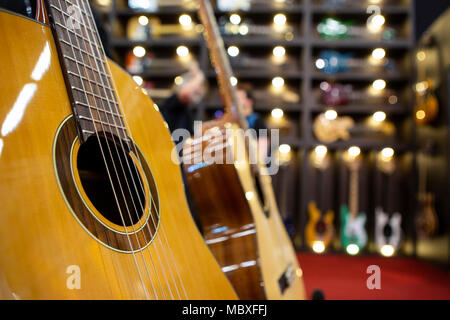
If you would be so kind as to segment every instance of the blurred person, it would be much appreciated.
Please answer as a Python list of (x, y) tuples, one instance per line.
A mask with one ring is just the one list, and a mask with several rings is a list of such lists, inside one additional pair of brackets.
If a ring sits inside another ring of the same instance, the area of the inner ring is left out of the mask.
[(254, 98), (250, 89), (243, 86), (238, 89), (237, 93), (237, 97), (246, 117), (247, 122), (250, 129), (256, 130), (256, 137), (258, 145), (259, 157), (264, 162), (269, 155), (269, 148), (270, 144), (269, 135), (260, 136), (260, 130), (267, 130), (267, 126), (264, 120), (258, 113), (254, 112)]
[(175, 90), (175, 92), (167, 99), (163, 103), (160, 107), (161, 113), (168, 124), (171, 132), (179, 128), (186, 129), (193, 135), (194, 112), (195, 106), (199, 104), (205, 93), (205, 87), (204, 83), (205, 79), (204, 73), (200, 70), (197, 63), (194, 63), (186, 74), (182, 75), (184, 81)]

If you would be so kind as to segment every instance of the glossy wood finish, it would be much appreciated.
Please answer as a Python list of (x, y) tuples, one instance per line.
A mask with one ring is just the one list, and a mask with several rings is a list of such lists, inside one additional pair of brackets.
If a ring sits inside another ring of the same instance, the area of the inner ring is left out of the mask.
[[(206, 241), (233, 285), (239, 297), (245, 299), (305, 299), (305, 292), (301, 270), (291, 243), (280, 217), (272, 189), (270, 176), (261, 176), (261, 182), (268, 185), (263, 187), (265, 200), (269, 207), (269, 217), (265, 215), (255, 184), (255, 178), (252, 173), (245, 154), (236, 150), (237, 146), (245, 146), (241, 131), (233, 130), (229, 140), (229, 148), (232, 152), (234, 162), (239, 165), (227, 164), (211, 164), (198, 168), (194, 165), (185, 164), (184, 168), (187, 178), (187, 182), (194, 201)], [(286, 290), (282, 291), (278, 282), (283, 274), (290, 269), (290, 285)], [(219, 124), (216, 120), (215, 124), (221, 131), (231, 127), (229, 122)], [(194, 152), (196, 141), (192, 140), (187, 146), (192, 146), (191, 151)], [(202, 145), (206, 146), (209, 141), (205, 141)], [(238, 126), (232, 125), (235, 130)], [(211, 127), (207, 122), (206, 127)]]
[[(0, 298), (9, 299), (157, 299), (185, 298), (196, 299), (232, 299), (237, 296), (200, 236), (192, 220), (187, 206), (179, 167), (171, 161), (170, 156), (173, 142), (161, 116), (148, 98), (127, 74), (114, 64), (110, 64), (120, 100), (126, 104), (121, 107), (131, 130), (132, 136), (150, 166), (158, 189), (161, 208), (161, 218), (159, 230), (149, 248), (135, 254), (118, 252), (108, 248), (89, 235), (70, 211), (58, 187), (53, 160), (53, 143), (58, 127), (71, 111), (51, 32), (48, 26), (0, 10), (1, 79), (0, 96), (0, 200), (2, 207), (0, 218)], [(80, 266), (81, 289), (68, 289), (66, 283), (70, 274), (66, 273), (68, 267), (73, 265)], [(139, 277), (138, 269), (141, 273), (142, 282)]]

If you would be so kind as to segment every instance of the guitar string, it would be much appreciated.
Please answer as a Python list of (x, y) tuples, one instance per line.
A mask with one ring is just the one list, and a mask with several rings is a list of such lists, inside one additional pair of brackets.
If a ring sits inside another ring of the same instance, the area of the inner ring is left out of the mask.
[[(98, 66), (97, 60), (94, 54), (93, 46), (88, 36), (94, 36), (88, 32), (86, 25), (84, 25), (86, 33), (87, 37), (85, 41), (88, 42), (89, 46), (91, 47), (91, 51), (94, 56), (94, 60), (98, 70), (101, 70)], [(130, 209), (127, 204), (121, 181), (118, 178), (119, 186), (123, 197), (125, 201), (124, 201), (131, 224), (133, 220), (131, 216)], [(139, 251), (143, 260), (147, 276), (151, 284), (153, 289), (154, 289), (153, 283), (149, 273), (147, 264), (142, 250)], [(142, 248), (141, 243), (134, 227), (134, 224), (131, 225), (134, 234), (136, 235), (136, 239), (138, 243), (139, 248)], [(150, 254), (150, 258), (162, 291), (162, 285), (156, 271), (151, 253)], [(115, 139), (115, 135), (112, 135), (113, 142), (117, 155), (119, 153)], [(85, 18), (81, 13), (81, 8), (77, 1), (77, 7), (80, 11), (81, 20)], [(119, 158), (120, 166), (121, 166), (123, 174), (126, 176), (120, 157)], [(137, 212), (136, 206), (134, 202), (133, 195), (131, 198), (135, 211)], [(116, 170), (116, 165), (113, 160), (114, 171), (116, 171), (116, 175), (118, 179), (117, 169)], [(128, 180), (126, 180), (127, 186), (131, 196), (131, 191), (128, 184)], [(122, 139), (119, 138), (120, 143), (123, 151)], [(145, 244), (148, 243), (144, 233), (144, 238)], [(102, 87), (99, 83), (96, 83), (99, 89)], [(154, 291), (155, 297), (158, 298), (157, 294), (155, 289)], [(86, 18), (89, 22), (88, 15), (85, 11)], [(105, 92), (105, 96), (107, 99), (106, 91), (103, 84), (103, 87)], [(84, 24), (80, 21), (77, 21), (80, 25)], [(103, 83), (103, 77), (99, 76), (102, 81)], [(125, 158), (127, 158), (125, 153), (124, 152)], [(68, 1), (69, 4), (74, 5)], [(102, 58), (100, 54), (99, 59)], [(108, 103), (107, 105), (109, 108), (110, 106)], [(117, 131), (117, 126), (115, 123), (116, 129)], [(107, 125), (111, 128), (110, 124)], [(107, 145), (109, 149), (109, 144), (107, 144)], [(118, 131), (119, 135), (120, 137), (120, 133)], [(163, 292), (163, 293), (165, 297), (165, 293)], [(138, 218), (139, 221), (139, 215)], [(123, 227), (126, 228), (126, 226)], [(113, 118), (114, 120), (114, 115)]]
[[(138, 265), (132, 244), (130, 238), (128, 231), (126, 230), (125, 223), (114, 187), (105, 156), (102, 146), (100, 142), (100, 138), (94, 120), (93, 123), (94, 131), (96, 135), (100, 148), (105, 165), (116, 202), (125, 230), (130, 248), (132, 249), (132, 253), (135, 265), (144, 291), (148, 300), (148, 293), (142, 278), (141, 271)], [(80, 81), (87, 101), (89, 101), (87, 94), (83, 81)], [(76, 57), (74, 49), (74, 45), (69, 35), (68, 39), (69, 39), (74, 57)], [(65, 18), (64, 14), (62, 14), (62, 18), (65, 26), (68, 26), (67, 20)], [(61, 0), (58, 0), (59, 6), (62, 12)], [(81, 72), (77, 63), (77, 69), (81, 78)], [(91, 115), (92, 119), (94, 119), (92, 113), (91, 109), (89, 107), (89, 111)], [(76, 37), (78, 42), (77, 34), (74, 31)], [(69, 32), (67, 27), (65, 27), (67, 32)], [(103, 131), (103, 125), (101, 124)]]
[[(161, 263), (158, 250), (155, 248), (160, 266), (163, 272), (164, 277), (166, 281), (166, 284), (169, 290), (170, 296), (173, 298), (172, 290), (165, 274), (164, 268)], [(145, 205), (142, 205), (142, 201), (135, 183), (133, 175), (131, 175), (131, 178), (138, 197), (142, 212), (145, 211)], [(86, 12), (86, 8), (87, 7), (83, 6), (84, 9), (83, 12), (86, 16), (90, 29), (93, 33), (90, 35), (94, 35), (96, 34), (91, 26), (94, 24), (89, 17), (92, 17)], [(122, 151), (125, 156), (125, 160), (127, 164), (129, 172), (131, 171), (128, 159), (124, 150), (122, 142), (122, 139), (119, 138), (122, 147)], [(95, 45), (95, 50), (101, 58), (102, 52), (99, 51), (100, 46)], [(106, 87), (103, 81), (103, 77), (100, 77), (102, 82), (102, 87), (106, 95)], [(133, 198), (133, 205), (135, 209), (138, 220), (139, 218), (136, 205)], [(150, 207), (149, 214), (153, 222), (153, 215)], [(148, 230), (150, 234), (152, 234), (151, 230), (148, 224), (146, 224)], [(147, 243), (147, 236), (143, 232), (144, 240)], [(115, 97), (114, 91), (109, 87), (107, 88), (112, 91), (111, 94)], [(124, 171), (124, 167), (121, 160), (119, 159), (123, 171)], [(126, 182), (129, 190), (131, 192), (130, 186), (127, 180)], [(151, 252), (148, 246), (147, 249), (151, 258)], [(162, 291), (163, 289), (161, 282), (159, 280), (161, 289)], [(117, 125), (116, 130), (120, 136)], [(131, 147), (128, 143), (127, 145), (131, 151)], [(102, 68), (105, 74), (108, 72)], [(113, 116), (113, 120), (115, 124), (117, 124)], [(126, 132), (123, 128), (123, 132), (126, 136)], [(146, 190), (143, 187), (141, 183), (142, 190)], [(91, 46), (93, 46), (90, 40), (89, 42)], [(98, 64), (96, 60), (96, 64), (99, 70)], [(143, 224), (139, 224), (140, 229)], [(94, 43), (97, 39), (93, 39)], [(103, 52), (103, 58), (105, 56)], [(155, 230), (157, 228), (155, 224)], [(142, 180), (138, 179), (140, 182)], [(137, 170), (136, 165), (135, 168)], [(116, 111), (120, 112), (119, 110)], [(131, 220), (131, 214), (130, 217)], [(155, 271), (156, 273), (156, 267)]]
[[(177, 274), (178, 280), (181, 284), (182, 287), (186, 298), (188, 298), (184, 284), (179, 272), (178, 267), (178, 265), (173, 255), (173, 252), (167, 239), (166, 233), (164, 227), (164, 225), (161, 225), (160, 228), (165, 241), (169, 249), (169, 251), (172, 262), (171, 264), (169, 263), (166, 255), (164, 249), (163, 251), (166, 261), (169, 265), (169, 266), (173, 264), (174, 265), (176, 274)], [(130, 135), (132, 135), (131, 130), (128, 124), (127, 118), (124, 115), (123, 120), (124, 118), (125, 122), (127, 129), (130, 133)], [(135, 148), (135, 153), (138, 154), (136, 145), (134, 144), (133, 143), (134, 150)], [(115, 89), (116, 93), (117, 91), (114, 81), (112, 81), (112, 84)], [(108, 64), (105, 65), (111, 74), (111, 72), (110, 68)], [(138, 161), (141, 166), (142, 166), (141, 160), (138, 156)], [(169, 271), (171, 272), (172, 278), (173, 278), (172, 270), (173, 269), (169, 267)], [(119, 101), (120, 103), (120, 97), (116, 97)], [(158, 239), (160, 243), (161, 243), (161, 239)], [(139, 180), (139, 181), (142, 185), (142, 181)], [(158, 211), (156, 207), (155, 206), (155, 210)], [(105, 55), (104, 50), (103, 53)], [(176, 283), (174, 279), (175, 285)], [(155, 224), (154, 220), (153, 223)]]
[[(169, 270), (179, 298), (181, 298), (179, 291), (178, 286), (173, 276), (172, 270), (169, 263), (166, 255), (166, 251), (163, 249), (163, 252), (167, 266), (169, 266)], [(161, 259), (157, 248), (155, 248), (158, 258), (160, 265), (167, 283), (168, 282), (164, 267), (161, 263)], [(88, 17), (92, 17), (86, 12), (86, 6), (83, 6), (85, 10), (83, 11), (86, 15), (89, 22), (90, 28), (93, 31), (94, 22)], [(141, 165), (142, 166), (137, 148), (135, 144), (131, 143), (135, 150), (136, 157)], [(97, 45), (95, 47), (97, 52), (101, 55), (105, 56), (104, 52), (98, 52), (103, 48)], [(156, 232), (157, 226), (152, 214), (150, 216)], [(141, 207), (141, 210), (144, 210), (144, 206), (140, 197), (138, 193), (139, 203)], [(149, 202), (154, 206), (156, 214), (158, 210), (154, 201)], [(137, 191), (136, 183), (132, 175), (132, 180), (135, 190)], [(130, 165), (128, 161), (128, 157), (125, 158), (129, 171), (130, 169)], [(144, 185), (143, 187), (142, 182), (139, 178), (138, 181), (141, 188), (144, 189)], [(168, 286), (169, 290), (173, 299), (172, 291), (169, 283)], [(163, 248), (162, 242), (158, 236), (158, 240), (160, 244), (161, 248)], [(152, 233), (149, 225), (147, 224), (147, 228), (151, 234)], [(105, 70), (103, 64), (101, 64), (103, 70), (105, 73), (109, 72)], [(114, 91), (111, 87), (107, 86), (108, 89), (114, 93)], [(137, 171), (136, 165), (133, 160), (132, 163)], [(132, 149), (129, 144), (127, 144), (130, 150)], [(106, 91), (105, 85), (103, 84), (103, 88)], [(143, 238), (146, 238), (145, 233)], [(126, 117), (123, 117), (125, 120), (126, 122)], [(125, 129), (122, 130), (126, 133)], [(95, 31), (93, 35), (96, 35)], [(113, 85), (115, 83), (112, 81)], [(103, 79), (102, 77), (102, 82), (103, 83)], [(118, 130), (117, 128), (116, 126), (116, 130)], [(166, 242), (167, 244), (167, 237)], [(131, 131), (130, 134), (131, 137)], [(151, 213), (151, 207), (150, 210)], [(137, 215), (137, 209), (136, 212)], [(115, 118), (114, 121), (115, 123)], [(170, 245), (169, 248), (170, 250)], [(150, 253), (150, 249), (149, 250)]]
[[(165, 260), (179, 297), (181, 298), (176, 281), (174, 278), (171, 266), (172, 265), (174, 266), (177, 277), (181, 285), (186, 299), (188, 298), (183, 281), (179, 273), (178, 266), (174, 257), (164, 229), (164, 225), (161, 224), (160, 227), (165, 242), (168, 248), (172, 262), (169, 262), (166, 253), (164, 249), (162, 250), (164, 255)], [(125, 122), (128, 132), (130, 132), (130, 136), (132, 136), (131, 130), (128, 124), (127, 118), (124, 116), (123, 118)], [(133, 148), (136, 155), (139, 155), (136, 145), (132, 143)], [(109, 87), (113, 92), (117, 92), (113, 79), (111, 82), (115, 90)], [(106, 56), (103, 47), (96, 46), (97, 50), (99, 49), (103, 51), (103, 56)], [(153, 218), (153, 215), (151, 215), (152, 221), (156, 231), (157, 225)], [(152, 203), (155, 209), (155, 212), (159, 212), (154, 201)], [(141, 158), (137, 156), (137, 160), (142, 168)], [(160, 238), (158, 236), (158, 242), (163, 249), (163, 246)], [(108, 64), (107, 63), (106, 66), (110, 74), (112, 73)], [(90, 24), (96, 28), (95, 24), (90, 20)], [(142, 189), (143, 188), (142, 181), (138, 179)], [(105, 73), (107, 72), (102, 64), (102, 66)], [(151, 233), (150, 227), (147, 224), (147, 227)], [(120, 104), (120, 97), (117, 96), (118, 100)], [(132, 164), (136, 167), (135, 163), (133, 161)], [(154, 250), (158, 253), (157, 249)], [(98, 33), (94, 33), (94, 34), (98, 35)], [(91, 9), (88, 7), (89, 11)], [(99, 39), (96, 40), (100, 41)], [(159, 259), (159, 253), (158, 256)]]

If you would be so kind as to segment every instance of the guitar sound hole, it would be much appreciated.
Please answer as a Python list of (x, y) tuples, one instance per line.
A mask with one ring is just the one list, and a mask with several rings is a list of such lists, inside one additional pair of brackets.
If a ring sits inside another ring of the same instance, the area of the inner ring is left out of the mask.
[(383, 229), (383, 233), (386, 238), (392, 237), (391, 236), (393, 232), (392, 231), (392, 227), (388, 224), (386, 224)]
[(120, 144), (116, 144), (107, 138), (101, 137), (99, 138), (92, 136), (85, 143), (81, 145), (77, 157), (77, 166), (82, 186), (87, 196), (94, 206), (106, 219), (115, 224), (122, 226), (130, 226), (136, 224), (142, 216), (145, 206), (145, 195), (142, 181), (134, 163), (128, 152), (122, 148)]

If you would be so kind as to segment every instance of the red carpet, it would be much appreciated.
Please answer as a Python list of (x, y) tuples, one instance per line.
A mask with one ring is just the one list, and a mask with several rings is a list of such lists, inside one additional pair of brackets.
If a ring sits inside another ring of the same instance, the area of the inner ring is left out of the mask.
[[(415, 259), (400, 257), (388, 258), (373, 256), (362, 256), (326, 255), (322, 256), (306, 253), (299, 253), (298, 257), (303, 271), (306, 289), (309, 299), (314, 289), (322, 289), (326, 299), (426, 299), (450, 299), (450, 273)], [(368, 290), (367, 285), (367, 280), (371, 275), (366, 272), (369, 265), (379, 265), (381, 273), (381, 289)]]

